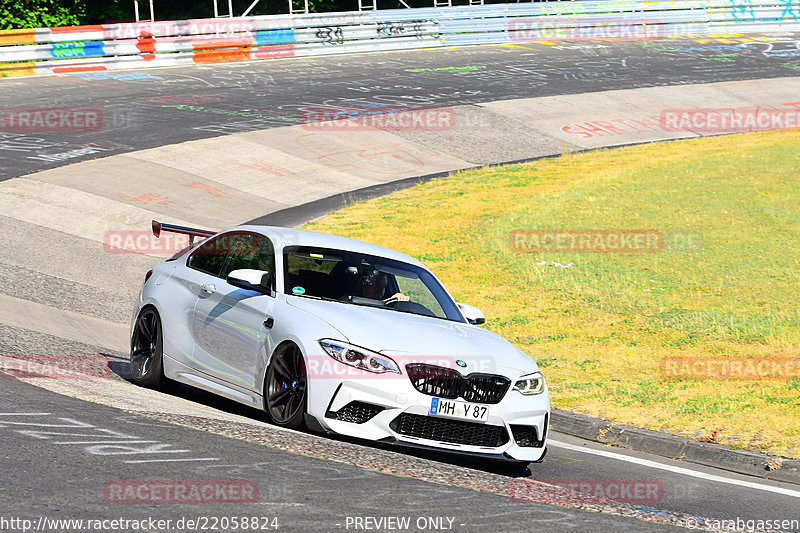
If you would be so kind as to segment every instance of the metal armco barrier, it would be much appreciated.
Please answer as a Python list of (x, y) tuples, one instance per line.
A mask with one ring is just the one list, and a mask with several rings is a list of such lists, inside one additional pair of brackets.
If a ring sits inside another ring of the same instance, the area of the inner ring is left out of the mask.
[(0, 76), (64, 73), (272, 58), (524, 41), (550, 42), (559, 40), (640, 39), (693, 35), (800, 30), (800, 0), (613, 0), (606, 1), (542, 2), (523, 4), (500, 4), (356, 12), (132, 23), (0, 31)]

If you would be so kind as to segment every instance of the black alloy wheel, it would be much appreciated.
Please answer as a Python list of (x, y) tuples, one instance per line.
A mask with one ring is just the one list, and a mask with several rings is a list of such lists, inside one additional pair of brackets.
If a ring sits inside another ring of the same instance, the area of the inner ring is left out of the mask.
[(166, 380), (163, 373), (162, 332), (160, 318), (156, 310), (151, 307), (147, 307), (141, 312), (135, 326), (131, 341), (130, 368), (134, 383), (145, 387), (156, 388), (164, 384)]
[(294, 429), (298, 429), (304, 426), (304, 416), (306, 411), (307, 395), (307, 377), (305, 361), (299, 348), (293, 344), (288, 344), (278, 349), (272, 359), (267, 374), (265, 390), (265, 408), (272, 422), (279, 426)]

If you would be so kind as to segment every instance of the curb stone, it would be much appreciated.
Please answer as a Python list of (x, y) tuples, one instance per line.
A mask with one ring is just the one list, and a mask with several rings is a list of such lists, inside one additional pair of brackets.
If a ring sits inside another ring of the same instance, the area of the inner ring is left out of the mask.
[(800, 484), (800, 461), (744, 450), (735, 450), (722, 445), (695, 441), (686, 438), (649, 430), (614, 423), (560, 409), (552, 409), (551, 430), (585, 439), (631, 450), (641, 451), (673, 459), (700, 464), (755, 477), (796, 484)]

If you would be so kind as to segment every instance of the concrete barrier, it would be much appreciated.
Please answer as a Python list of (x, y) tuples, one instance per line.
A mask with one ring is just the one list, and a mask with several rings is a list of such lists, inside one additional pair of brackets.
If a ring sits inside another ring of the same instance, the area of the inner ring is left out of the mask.
[(257, 17), (126, 23), (0, 31), (0, 76), (63, 73), (321, 55), (525, 41), (548, 42), (563, 40), (636, 40), (712, 34), (800, 30), (800, 0), (622, 0), (612, 1), (541, 2), (526, 4), (507, 4), (295, 15), (274, 15)]

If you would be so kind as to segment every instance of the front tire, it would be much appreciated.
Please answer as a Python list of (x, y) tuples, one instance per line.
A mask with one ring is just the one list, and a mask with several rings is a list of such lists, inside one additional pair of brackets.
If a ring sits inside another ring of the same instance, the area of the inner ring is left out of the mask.
[(270, 363), (265, 382), (265, 394), (264, 399), (265, 409), (272, 422), (278, 426), (293, 429), (300, 429), (304, 427), (304, 419), (307, 403), (307, 375), (305, 361), (299, 347), (293, 344), (287, 344), (277, 350)]
[(130, 365), (133, 382), (138, 385), (151, 388), (158, 388), (166, 384), (166, 379), (163, 372), (163, 343), (161, 322), (157, 311), (151, 307), (146, 307), (138, 317), (131, 339)]

